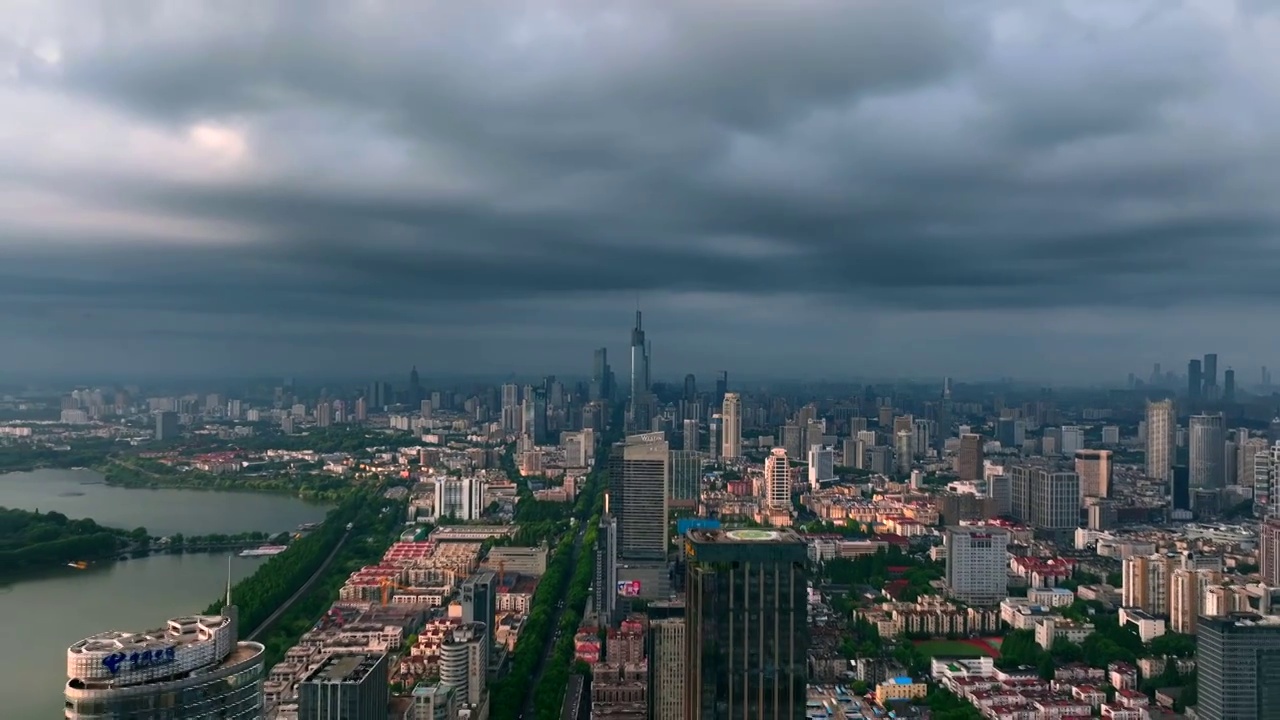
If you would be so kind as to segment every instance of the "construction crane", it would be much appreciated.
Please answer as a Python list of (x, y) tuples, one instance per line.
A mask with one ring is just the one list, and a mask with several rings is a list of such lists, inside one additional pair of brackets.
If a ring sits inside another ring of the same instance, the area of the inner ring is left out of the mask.
[(381, 606), (387, 606), (392, 591), (400, 589), (400, 585), (392, 578), (384, 578), (379, 582), (381, 593)]

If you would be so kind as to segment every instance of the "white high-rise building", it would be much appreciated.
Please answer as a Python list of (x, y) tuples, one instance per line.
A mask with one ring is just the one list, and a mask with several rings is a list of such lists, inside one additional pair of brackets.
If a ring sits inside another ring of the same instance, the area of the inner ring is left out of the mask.
[(977, 605), (995, 605), (1007, 596), (1007, 548), (1010, 534), (1002, 528), (991, 526), (952, 526), (947, 528), (945, 537), (947, 586), (951, 596), (966, 603)]
[(1062, 455), (1069, 457), (1074, 457), (1076, 452), (1084, 448), (1084, 433), (1083, 428), (1076, 426), (1062, 426), (1061, 431), (1062, 438), (1061, 451)]
[(479, 519), (482, 511), (483, 491), (481, 480), (476, 476), (465, 476), (460, 478), (450, 477), (438, 477), (434, 479), (435, 487), (435, 518), (450, 517), (459, 520), (472, 520)]
[(834, 480), (835, 476), (834, 450), (820, 445), (812, 445), (809, 450), (809, 469), (809, 484), (812, 489), (818, 489), (821, 483)]
[(1105, 445), (1112, 446), (1119, 445), (1120, 441), (1120, 428), (1117, 426), (1104, 426), (1102, 429), (1102, 443)]
[(1201, 488), (1222, 488), (1226, 482), (1225, 463), (1225, 453), (1226, 445), (1224, 420), (1221, 414), (1192, 415), (1189, 420), (1189, 484), (1192, 489)]
[(502, 386), (501, 395), (501, 415), (503, 432), (513, 432), (519, 430), (522, 422), (522, 415), (520, 405), (520, 394), (518, 385), (509, 383)]
[(1169, 483), (1172, 479), (1172, 469), (1174, 462), (1176, 431), (1176, 418), (1174, 404), (1172, 398), (1156, 402), (1149, 402), (1147, 406), (1145, 427), (1146, 433), (1146, 475)]
[(790, 463), (785, 448), (773, 448), (765, 463), (764, 490), (764, 505), (772, 508), (787, 509), (791, 506)]
[[(1280, 443), (1274, 446), (1256, 449), (1249, 472), (1253, 482), (1255, 507), (1267, 518), (1274, 518), (1280, 515), (1280, 503), (1277, 503), (1277, 494), (1280, 490)], [(1250, 439), (1246, 445), (1250, 446), (1259, 439)], [(1241, 479), (1242, 484), (1246, 481)]]
[(723, 437), (723, 458), (727, 461), (739, 459), (742, 455), (741, 399), (739, 394), (730, 392), (725, 394), (721, 412), (722, 424), (721, 429)]

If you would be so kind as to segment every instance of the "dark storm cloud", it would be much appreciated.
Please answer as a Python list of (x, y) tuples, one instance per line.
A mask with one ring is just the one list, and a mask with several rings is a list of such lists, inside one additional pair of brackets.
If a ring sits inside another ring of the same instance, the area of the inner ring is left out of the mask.
[[(1276, 94), (1261, 93), (1253, 28), (1276, 27), (1275, 12), (1255, 2), (1237, 19), (1187, 5), (1132, 2), (845, 2), (737, 3), (706, 2), (384, 3), (104, 3), (91, 13), (69, 4), (52, 13), (48, 38), (9, 38), (14, 101), (36, 98), (23, 121), (52, 123), (52, 141), (4, 150), (0, 186), (56, 198), (58, 211), (43, 215), (0, 204), (0, 298), (11, 314), (0, 327), (53, 339), (78, 333), (248, 343), (287, 333), (300, 345), (323, 336), (313, 323), (376, 339), (422, 327), (452, 338), (510, 334), (514, 328), (576, 327), (582, 343), (640, 298), (689, 298), (670, 330), (729, 322), (717, 296), (750, 315), (792, 300), (830, 314), (983, 311), (972, 322), (997, 322), (1010, 311), (1131, 313), (1189, 303), (1275, 303), (1276, 253), (1272, 123), (1280, 116)], [(70, 224), (82, 206), (94, 221)]]

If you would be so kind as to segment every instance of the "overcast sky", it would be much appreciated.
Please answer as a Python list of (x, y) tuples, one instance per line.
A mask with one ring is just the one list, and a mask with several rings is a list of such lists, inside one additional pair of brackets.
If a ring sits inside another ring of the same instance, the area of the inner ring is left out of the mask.
[(842, 378), (869, 375), (1045, 378), (1060, 382), (1145, 376), (1154, 361), (1184, 371), (1187, 357), (1216, 350), (1248, 385), (1274, 357), (1280, 266), (1275, 233), (1280, 206), (1280, 7), (1264, 0), (877, 0), (284, 1), (5, 0), (0, 22), (0, 374), (376, 374), (418, 365), (425, 376), (459, 372), (588, 373), (592, 347), (608, 345), (620, 372), (636, 301), (643, 306), (658, 379), (726, 369), (735, 375)]

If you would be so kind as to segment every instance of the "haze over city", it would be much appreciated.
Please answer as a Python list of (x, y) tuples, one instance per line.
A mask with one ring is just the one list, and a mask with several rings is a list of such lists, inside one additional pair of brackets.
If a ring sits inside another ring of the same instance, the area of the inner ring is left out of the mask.
[(1057, 382), (1113, 381), (1213, 349), (1250, 384), (1273, 350), (1263, 328), (1275, 311), (1277, 95), (1272, 42), (1280, 20), (1273, 4), (1257, 2), (813, 2), (269, 3), (55, 2), (25, 0), (0, 10), (0, 168), (0, 373), (11, 376), (402, 373), (413, 362), (427, 374), (587, 372), (587, 352), (603, 344), (621, 352), (637, 301), (654, 342), (655, 378), (728, 368), (740, 376), (853, 378), (857, 376), (1018, 377)]

